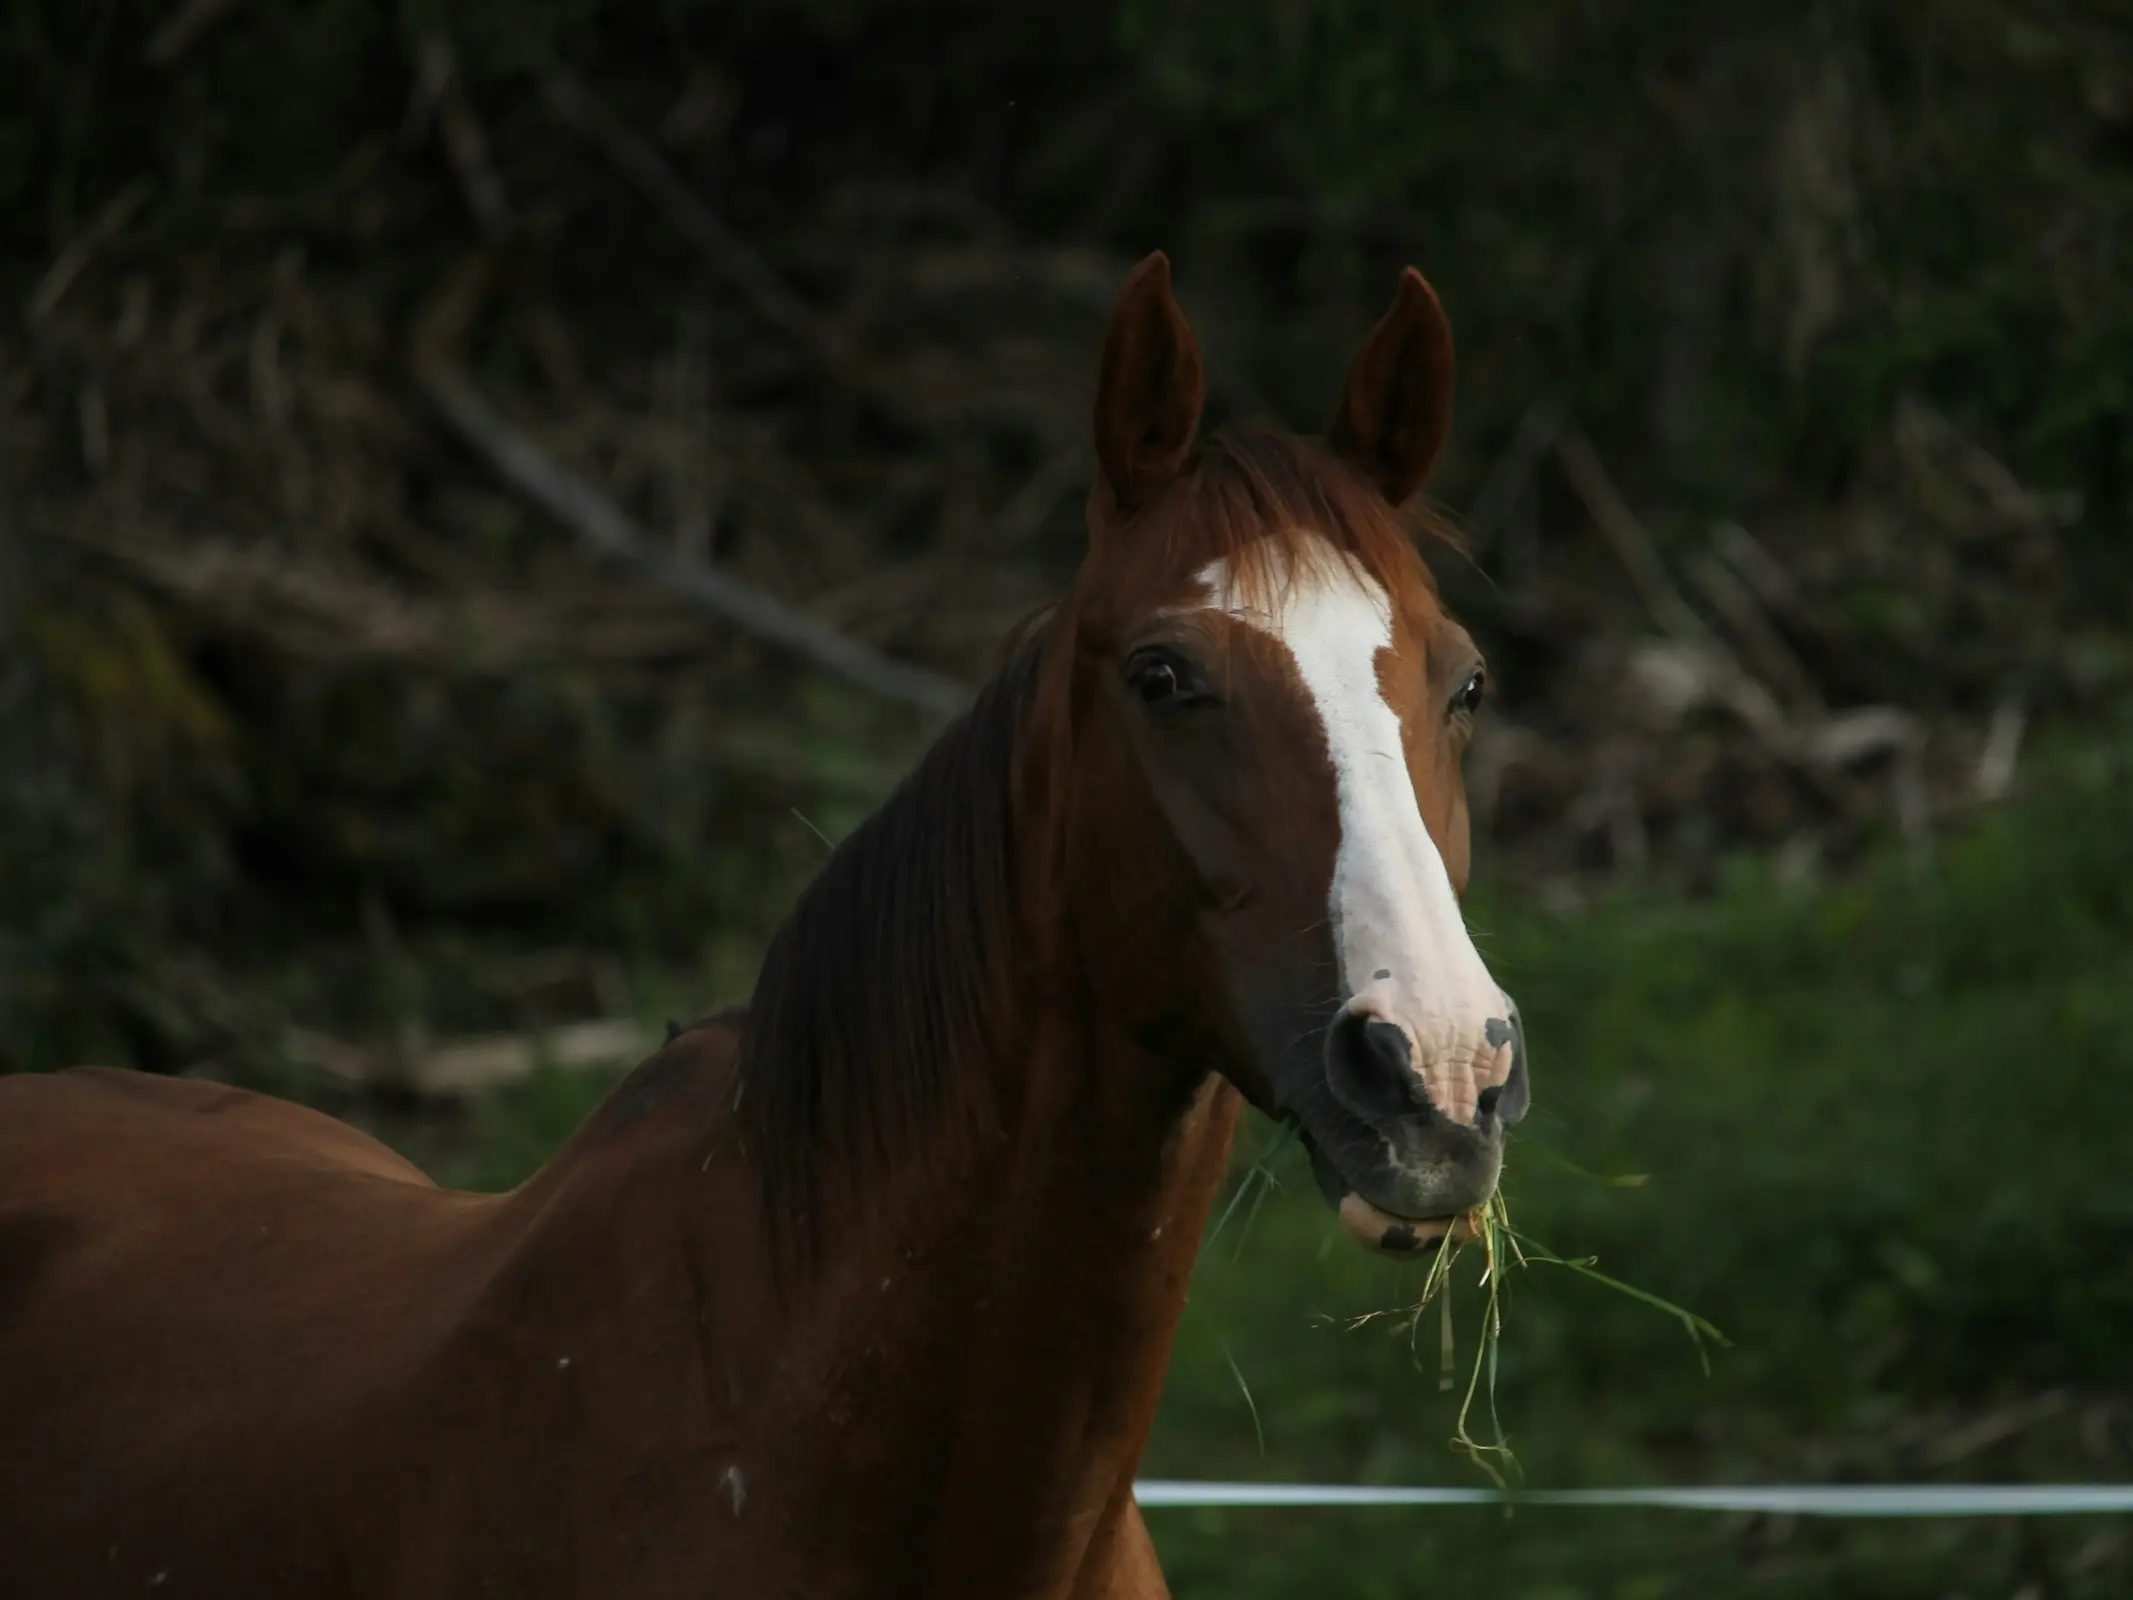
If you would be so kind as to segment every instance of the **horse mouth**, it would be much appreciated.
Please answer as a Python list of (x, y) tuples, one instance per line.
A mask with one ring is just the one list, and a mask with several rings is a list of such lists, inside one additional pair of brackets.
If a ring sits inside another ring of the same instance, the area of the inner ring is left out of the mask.
[(1428, 1218), (1410, 1218), (1383, 1209), (1351, 1190), (1341, 1197), (1336, 1208), (1339, 1220), (1351, 1237), (1368, 1249), (1394, 1256), (1414, 1255), (1440, 1248), (1447, 1240), (1456, 1244), (1473, 1239), (1480, 1232), (1479, 1210)]
[(1432, 1252), (1447, 1243), (1460, 1244), (1477, 1237), (1482, 1229), (1480, 1207), (1420, 1216), (1393, 1210), (1362, 1196), (1355, 1182), (1325, 1152), (1321, 1144), (1299, 1120), (1292, 1123), (1308, 1155), (1323, 1196), (1350, 1237), (1365, 1248), (1384, 1255), (1407, 1258)]

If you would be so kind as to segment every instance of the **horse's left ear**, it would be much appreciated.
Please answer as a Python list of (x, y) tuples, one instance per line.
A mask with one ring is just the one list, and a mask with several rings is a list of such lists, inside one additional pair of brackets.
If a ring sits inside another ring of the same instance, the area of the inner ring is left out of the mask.
[(1176, 477), (1192, 447), (1204, 399), (1203, 365), (1191, 330), (1172, 294), (1169, 258), (1159, 251), (1144, 258), (1129, 275), (1112, 310), (1102, 356), (1094, 418), (1094, 439), (1100, 467), (1120, 511), (1130, 514)]
[(1393, 304), (1369, 334), (1351, 366), (1341, 407), (1328, 437), (1333, 448), (1368, 477), (1395, 507), (1405, 504), (1426, 481), (1449, 431), (1454, 363), (1451, 329), (1435, 294), (1421, 274), (1411, 266), (1404, 270)]

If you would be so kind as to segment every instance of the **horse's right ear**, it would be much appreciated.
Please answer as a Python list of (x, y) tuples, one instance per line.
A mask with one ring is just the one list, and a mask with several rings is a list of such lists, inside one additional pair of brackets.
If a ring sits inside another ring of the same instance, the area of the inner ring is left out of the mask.
[(1094, 415), (1095, 446), (1101, 470), (1122, 515), (1148, 501), (1177, 475), (1194, 442), (1204, 398), (1203, 367), (1194, 337), (1172, 294), (1168, 257), (1158, 250), (1141, 261), (1129, 275), (1112, 310), (1103, 350)]
[(1437, 296), (1419, 272), (1411, 266), (1404, 270), (1393, 304), (1368, 335), (1353, 362), (1330, 438), (1334, 449), (1364, 473), (1395, 508), (1407, 502), (1424, 484), (1447, 437), (1451, 419), (1454, 359), (1451, 332)]

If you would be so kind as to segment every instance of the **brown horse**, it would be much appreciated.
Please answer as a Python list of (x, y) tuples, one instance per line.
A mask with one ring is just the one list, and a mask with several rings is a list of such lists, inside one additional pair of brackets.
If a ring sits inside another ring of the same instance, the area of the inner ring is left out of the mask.
[(1088, 558), (1066, 601), (1014, 645), (1001, 672), (877, 814), (838, 849), (773, 943), (751, 1005), (689, 1028), (638, 1069), (543, 1171), (509, 1195), (446, 1193), (385, 1148), (313, 1111), (227, 1088), (98, 1070), (0, 1081), (0, 1593), (14, 1600), (108, 1596), (1151, 1596), (1165, 1589), (1131, 1486), (1241, 1096), (1300, 1128), (1330, 1202), (1371, 1248), (1415, 1251), (1487, 1198), (1527, 1092), (1514, 1009), (1479, 960), (1459, 914), (1469, 855), (1460, 759), (1484, 681), (1474, 644), (1446, 612), (1396, 511), (1423, 483), (1448, 429), (1452, 344), (1435, 296), (1413, 270), (1356, 358), (1328, 440), (1244, 430), (1196, 448), (1202, 366), (1160, 254), (1135, 269), (1113, 311), (1099, 372)]

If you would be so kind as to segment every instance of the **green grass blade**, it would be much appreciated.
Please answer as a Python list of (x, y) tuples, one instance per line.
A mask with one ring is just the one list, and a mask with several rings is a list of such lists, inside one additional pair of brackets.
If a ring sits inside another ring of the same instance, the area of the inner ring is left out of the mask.
[(1259, 1452), (1263, 1459), (1266, 1454), (1266, 1444), (1260, 1415), (1253, 1396), (1240, 1368), (1226, 1342), (1218, 1337), (1218, 1343), (1231, 1373), (1247, 1405), (1253, 1424)]

